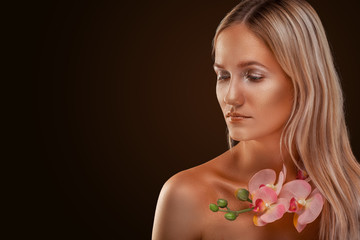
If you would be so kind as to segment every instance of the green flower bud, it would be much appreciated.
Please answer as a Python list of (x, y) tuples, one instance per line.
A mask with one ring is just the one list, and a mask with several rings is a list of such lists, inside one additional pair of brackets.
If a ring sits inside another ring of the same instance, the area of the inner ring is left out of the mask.
[(219, 207), (223, 208), (227, 207), (228, 202), (226, 201), (228, 200), (222, 199), (218, 199), (217, 204)]
[(229, 212), (225, 214), (225, 218), (230, 221), (231, 221), (235, 220), (237, 216), (236, 215), (234, 212)]
[(210, 204), (209, 207), (211, 211), (216, 212), (220, 209), (219, 208), (216, 204)]
[(242, 201), (247, 201), (249, 197), (249, 191), (243, 188), (241, 189), (239, 189), (236, 194), (237, 198)]

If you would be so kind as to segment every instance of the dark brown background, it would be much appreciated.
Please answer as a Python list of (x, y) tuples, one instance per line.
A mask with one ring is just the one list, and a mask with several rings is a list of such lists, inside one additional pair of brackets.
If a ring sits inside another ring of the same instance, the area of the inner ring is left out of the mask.
[[(31, 124), (28, 129), (30, 136), (21, 140), (27, 143), (23, 150), (31, 163), (31, 178), (36, 181), (24, 180), (23, 185), (28, 187), (23, 193), (22, 201), (29, 213), (20, 216), (18, 221), (25, 223), (21, 230), (28, 236), (35, 236), (39, 239), (150, 239), (156, 202), (163, 183), (175, 173), (208, 161), (227, 150), (225, 132), (226, 126), (216, 99), (215, 90), (216, 79), (212, 69), (211, 43), (216, 27), (225, 15), (239, 1), (136, 1), (129, 3), (103, 1), (34, 3), (28, 6), (20, 23), (25, 29), (24, 35), (27, 58), (21, 59), (28, 66), (18, 71), (25, 71), (31, 83), (32, 107), (26, 118)], [(342, 5), (337, 1), (310, 1), (319, 13), (325, 27), (342, 81), (346, 102), (346, 119), (349, 127), (354, 154), (360, 159), (360, 136), (358, 107), (359, 103), (359, 4), (357, 0), (344, 1)], [(123, 237), (130, 233), (133, 237)]]

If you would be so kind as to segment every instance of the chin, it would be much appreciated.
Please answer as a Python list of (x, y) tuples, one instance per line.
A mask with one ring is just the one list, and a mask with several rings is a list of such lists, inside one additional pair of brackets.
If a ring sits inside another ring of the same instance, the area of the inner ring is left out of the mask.
[(244, 141), (251, 140), (251, 138), (243, 136), (235, 136), (237, 135), (234, 136), (230, 134), (231, 139), (235, 140), (236, 141)]
[(235, 138), (237, 139), (231, 137), (232, 140), (240, 142), (242, 141), (246, 141), (250, 139), (239, 138)]
[(250, 133), (241, 131), (230, 131), (229, 134), (232, 139), (236, 141), (246, 141), (258, 139), (258, 138), (262, 136), (254, 133)]

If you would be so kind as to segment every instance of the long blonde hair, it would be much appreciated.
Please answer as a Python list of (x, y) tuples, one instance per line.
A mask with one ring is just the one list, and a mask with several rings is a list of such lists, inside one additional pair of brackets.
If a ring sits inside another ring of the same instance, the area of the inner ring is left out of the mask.
[[(347, 128), (344, 115), (344, 102), (340, 80), (335, 68), (333, 59), (325, 31), (318, 15), (311, 5), (304, 0), (244, 0), (232, 9), (219, 24), (213, 40), (213, 57), (218, 35), (226, 28), (234, 24), (243, 23), (266, 44), (273, 53), (282, 68), (292, 81), (294, 92), (294, 101), (291, 115), (282, 132), (280, 146), (284, 144), (295, 164), (307, 172), (315, 185), (326, 198), (325, 204), (321, 216), (320, 239), (360, 239), (360, 166), (353, 154), (350, 146)], [(238, 143), (228, 136), (229, 149)], [(299, 159), (295, 158), (297, 152)]]

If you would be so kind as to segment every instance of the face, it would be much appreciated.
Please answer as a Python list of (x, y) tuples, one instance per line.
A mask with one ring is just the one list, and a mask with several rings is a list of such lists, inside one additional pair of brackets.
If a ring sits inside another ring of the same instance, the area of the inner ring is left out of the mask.
[[(261, 39), (257, 37), (243, 24), (236, 24), (225, 29), (220, 33), (216, 41), (214, 70), (217, 76), (216, 92), (217, 98), (223, 113), (231, 138), (238, 141), (251, 140), (259, 139), (281, 133), (282, 130), (290, 116), (293, 102), (293, 93), (291, 81), (287, 76), (280, 66), (272, 53)], [(226, 117), (228, 112), (232, 112), (247, 116), (248, 118), (239, 119)]]

